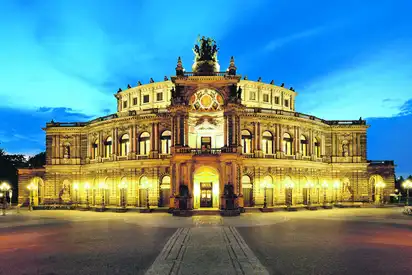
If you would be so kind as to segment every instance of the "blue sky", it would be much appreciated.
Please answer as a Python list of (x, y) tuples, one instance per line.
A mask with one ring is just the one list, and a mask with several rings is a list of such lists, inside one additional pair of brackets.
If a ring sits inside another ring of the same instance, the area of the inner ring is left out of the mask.
[(17, 0), (1, 0), (0, 5), (0, 146), (12, 153), (33, 154), (44, 150), (45, 135), (41, 129), (47, 121), (84, 121), (116, 111), (115, 93), (119, 87), (125, 88), (128, 83), (135, 85), (138, 80), (147, 83), (150, 77), (160, 80), (173, 74), (177, 56), (182, 56), (184, 66), (190, 67), (193, 60), (192, 48), (199, 34), (215, 38), (220, 46), (219, 59), (221, 68), (227, 68), (231, 54), (235, 57), (238, 72), (252, 80), (262, 76), (264, 82), (286, 83), (299, 93), (296, 107), (298, 111), (311, 114), (327, 119), (351, 119), (366, 118), (371, 126), (368, 132), (368, 159), (395, 159), (398, 174), (412, 174), (410, 137), (412, 133), (412, 21), (411, 16), (412, 2), (406, 0), (356, 1), (259, 1), (166, 1), (45, 0), (39, 1)]

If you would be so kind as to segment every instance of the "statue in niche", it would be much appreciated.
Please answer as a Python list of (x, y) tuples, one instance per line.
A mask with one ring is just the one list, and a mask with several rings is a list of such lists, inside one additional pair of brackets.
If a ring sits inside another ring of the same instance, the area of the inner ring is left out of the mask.
[(342, 154), (345, 158), (346, 157), (349, 155), (348, 145), (347, 142), (343, 142), (342, 147)]
[(64, 144), (64, 154), (63, 154), (66, 159), (70, 158), (70, 145), (66, 144), (65, 146)]

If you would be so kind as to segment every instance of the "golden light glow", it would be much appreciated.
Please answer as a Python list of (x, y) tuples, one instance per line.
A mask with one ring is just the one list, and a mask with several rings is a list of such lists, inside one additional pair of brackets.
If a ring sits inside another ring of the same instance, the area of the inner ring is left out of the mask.
[(294, 188), (294, 184), (292, 180), (290, 179), (288, 179), (285, 184), (285, 187), (288, 189), (293, 189)]
[(84, 185), (84, 187), (86, 190), (90, 189), (90, 185), (87, 181)]
[(0, 186), (0, 190), (5, 191), (7, 191), (11, 189), (11, 187), (7, 182), (3, 182)]
[(73, 188), (74, 190), (78, 190), (79, 188), (79, 184), (78, 183), (74, 183)]
[(305, 185), (306, 188), (313, 188), (314, 186), (314, 184), (310, 181), (308, 181)]
[(408, 180), (407, 180), (405, 181), (404, 181), (402, 185), (404, 189), (412, 189), (412, 181)]
[(340, 185), (340, 181), (339, 180), (335, 180), (333, 184), (333, 188), (335, 189), (339, 189)]
[(329, 185), (326, 180), (324, 182), (323, 180), (322, 187), (326, 189), (330, 186)]
[(123, 181), (119, 184), (119, 188), (122, 189), (126, 189), (127, 187), (127, 183), (124, 181)]
[(32, 182), (26, 187), (30, 190), (35, 190), (36, 187), (34, 183)]
[(380, 181), (377, 183), (376, 182), (376, 187), (379, 188), (384, 188), (386, 185), (384, 182)]

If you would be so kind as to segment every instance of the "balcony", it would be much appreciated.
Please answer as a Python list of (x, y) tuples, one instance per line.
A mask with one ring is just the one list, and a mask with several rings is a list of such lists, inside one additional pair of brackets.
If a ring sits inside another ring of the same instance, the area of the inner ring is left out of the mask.
[(219, 148), (213, 148), (209, 149), (191, 149), (191, 153), (194, 155), (220, 155), (221, 153), (221, 149)]

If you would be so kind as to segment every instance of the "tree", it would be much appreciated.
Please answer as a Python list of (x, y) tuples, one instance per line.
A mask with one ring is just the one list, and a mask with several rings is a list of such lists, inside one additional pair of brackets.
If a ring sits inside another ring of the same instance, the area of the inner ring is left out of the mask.
[(44, 152), (40, 152), (42, 153), (39, 153), (34, 156), (30, 157), (27, 161), (27, 163), (28, 167), (33, 168), (39, 168), (44, 166), (46, 162), (46, 153)]

